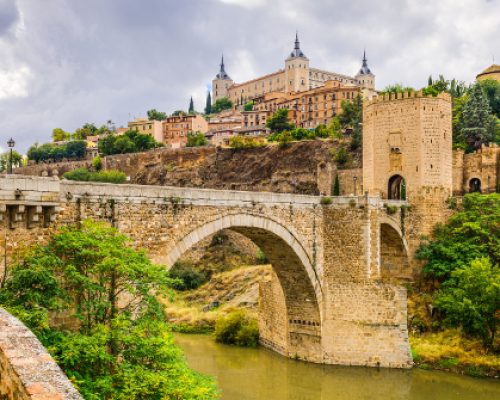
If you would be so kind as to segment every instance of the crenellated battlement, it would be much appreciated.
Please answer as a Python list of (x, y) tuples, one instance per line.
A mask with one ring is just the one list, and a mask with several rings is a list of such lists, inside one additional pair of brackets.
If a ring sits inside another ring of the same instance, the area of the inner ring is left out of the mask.
[(447, 101), (451, 103), (451, 96), (447, 93), (443, 92), (438, 94), (437, 96), (427, 95), (422, 92), (422, 90), (417, 91), (408, 91), (396, 93), (385, 93), (374, 97), (370, 100), (365, 100), (364, 107), (368, 107), (374, 104), (377, 104), (389, 102), (396, 100), (415, 99), (417, 98), (433, 100), (434, 99), (441, 99)]

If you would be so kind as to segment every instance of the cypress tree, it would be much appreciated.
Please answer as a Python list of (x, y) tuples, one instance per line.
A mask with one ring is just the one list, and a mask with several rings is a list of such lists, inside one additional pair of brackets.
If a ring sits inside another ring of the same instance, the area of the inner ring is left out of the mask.
[(211, 98), (211, 94), (209, 90), (207, 93), (207, 96), (205, 110), (205, 114), (211, 114), (212, 110)]
[(470, 151), (481, 148), (482, 144), (487, 143), (494, 140), (495, 121), (492, 115), (488, 100), (484, 94), (479, 83), (476, 83), (472, 88), (468, 99), (464, 105), (462, 116), (463, 120), (462, 127), (462, 134), (467, 144)]
[(340, 185), (338, 173), (335, 178), (335, 180), (333, 188), (333, 196), (340, 196)]
[(189, 114), (194, 114), (194, 105), (193, 100), (191, 95), (189, 106), (188, 113)]

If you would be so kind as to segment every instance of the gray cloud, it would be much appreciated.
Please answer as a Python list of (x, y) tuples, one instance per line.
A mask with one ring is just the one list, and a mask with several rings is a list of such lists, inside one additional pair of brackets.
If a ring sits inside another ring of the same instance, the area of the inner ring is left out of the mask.
[(241, 81), (282, 68), (284, 59), (293, 45), (294, 31), (298, 29), (303, 49), (313, 66), (353, 75), (359, 69), (362, 52), (366, 46), (370, 66), (377, 76), (378, 89), (395, 82), (422, 87), (430, 74), (440, 74), (468, 81), (492, 62), (492, 55), (498, 48), (500, 6), (498, 1), (454, 0), (427, 1), (283, 0), (90, 0), (82, 1), (60, 0), (0, 0), (0, 111), (3, 117), (0, 123), (0, 147), (12, 135), (24, 152), (33, 141), (48, 141), (53, 127), (60, 127), (71, 131), (86, 122), (101, 124), (110, 118), (119, 125), (153, 107), (170, 112), (188, 106), (189, 97), (193, 95), (196, 107), (201, 110), (204, 104), (207, 86), (217, 71), (221, 52), (225, 54), (226, 68), (233, 79)]

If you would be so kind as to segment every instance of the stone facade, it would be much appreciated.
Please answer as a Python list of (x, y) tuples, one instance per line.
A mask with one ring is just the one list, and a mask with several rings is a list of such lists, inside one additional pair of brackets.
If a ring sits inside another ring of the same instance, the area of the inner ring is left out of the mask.
[[(109, 222), (131, 238), (135, 246), (146, 249), (152, 259), (168, 267), (199, 242), (224, 229), (231, 229), (251, 239), (266, 255), (272, 266), (282, 291), (282, 298), (278, 289), (263, 290), (262, 304), (267, 305), (261, 319), (268, 329), (263, 331), (262, 342), (288, 356), (316, 362), (396, 367), (410, 367), (411, 361), (408, 350), (406, 322), (401, 317), (406, 311), (400, 288), (381, 283), (381, 266), (387, 263), (378, 256), (386, 254), (379, 249), (387, 230), (401, 231), (396, 222), (387, 220), (384, 205), (379, 199), (367, 197), (336, 197), (329, 206), (320, 205), (321, 197), (299, 195), (131, 185), (90, 184), (46, 178), (8, 176), (0, 179), (0, 213), (4, 227), (0, 234), (0, 247), (6, 241), (7, 249), (0, 248), (1, 254), (7, 253), (7, 265), (11, 264), (13, 255), (19, 253), (24, 246), (45, 241), (60, 225), (73, 224), (87, 218)], [(367, 301), (382, 306), (367, 319), (361, 306), (355, 305), (359, 293), (371, 293)], [(343, 351), (335, 344), (337, 337), (360, 346), (357, 354)], [(278, 331), (268, 323), (270, 316), (279, 314), (285, 331)], [(346, 338), (345, 326), (358, 326), (355, 337)], [(379, 340), (385, 335), (388, 339), (381, 348)], [(338, 309), (349, 304), (349, 309)], [(387, 223), (388, 229), (380, 228)]]
[(0, 399), (5, 400), (79, 400), (83, 399), (32, 332), (19, 321), (0, 307)]

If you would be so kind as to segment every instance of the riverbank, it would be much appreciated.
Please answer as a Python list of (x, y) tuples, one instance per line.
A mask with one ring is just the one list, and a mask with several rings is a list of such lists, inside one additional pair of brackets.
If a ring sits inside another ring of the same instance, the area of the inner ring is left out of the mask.
[[(209, 282), (194, 290), (177, 292), (173, 300), (165, 300), (168, 321), (172, 324), (174, 331), (185, 333), (213, 333), (217, 319), (233, 311), (243, 309), (252, 317), (257, 318), (259, 281), (269, 277), (272, 270), (270, 265), (259, 265), (257, 266), (247, 266), (215, 274), (211, 278)], [(485, 377), (496, 378), (500, 377), (500, 355), (486, 353), (479, 340), (473, 340), (463, 337), (458, 330), (449, 330), (436, 333), (410, 334), (410, 341), (415, 367), (426, 370), (438, 370), (476, 377)]]

